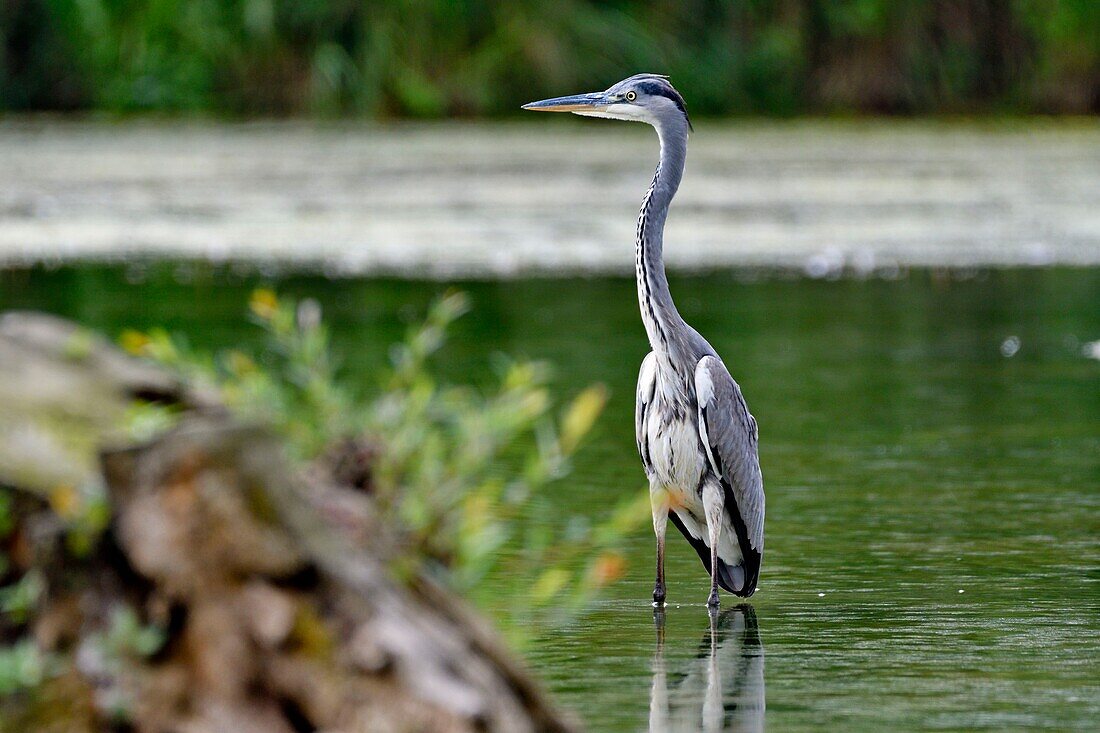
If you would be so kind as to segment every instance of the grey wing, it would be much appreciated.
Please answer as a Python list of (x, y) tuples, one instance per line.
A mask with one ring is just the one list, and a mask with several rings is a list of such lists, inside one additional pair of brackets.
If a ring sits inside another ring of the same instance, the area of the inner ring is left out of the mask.
[(650, 352), (643, 361), (640, 369), (637, 390), (636, 413), (636, 436), (638, 450), (647, 476), (652, 475), (652, 465), (649, 453), (648, 440), (646, 434), (646, 424), (648, 417), (648, 410), (653, 400), (656, 376), (656, 358), (654, 353)]
[(749, 412), (739, 387), (718, 357), (708, 355), (699, 360), (695, 372), (695, 384), (699, 413), (698, 418), (700, 437), (712, 469), (721, 480), (724, 488), (735, 500), (736, 506), (731, 514), (745, 560), (747, 575), (755, 577), (763, 549), (765, 498), (757, 448), (758, 436), (756, 421)]

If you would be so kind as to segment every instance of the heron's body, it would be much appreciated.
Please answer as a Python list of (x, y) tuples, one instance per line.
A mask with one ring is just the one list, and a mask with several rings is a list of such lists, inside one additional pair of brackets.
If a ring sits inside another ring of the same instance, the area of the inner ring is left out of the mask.
[(657, 537), (657, 575), (653, 602), (664, 604), (664, 544), (666, 524), (670, 519), (695, 549), (713, 579), (708, 605), (718, 605), (718, 585), (739, 596), (750, 596), (756, 589), (763, 548), (764, 492), (757, 454), (757, 428), (738, 387), (712, 346), (682, 319), (669, 292), (662, 256), (664, 221), (684, 171), (689, 123), (682, 98), (663, 77), (645, 74), (632, 77), (602, 92), (531, 103), (528, 108), (643, 121), (655, 126), (661, 142), (660, 162), (640, 210), (636, 241), (636, 274), (641, 315), (652, 350), (642, 363), (639, 375), (636, 414), (637, 447), (650, 485), (654, 529)]

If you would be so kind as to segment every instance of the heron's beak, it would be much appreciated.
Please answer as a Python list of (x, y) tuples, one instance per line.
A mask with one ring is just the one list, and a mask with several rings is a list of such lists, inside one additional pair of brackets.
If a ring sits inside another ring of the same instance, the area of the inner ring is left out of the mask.
[(591, 93), (560, 97), (533, 102), (523, 105), (523, 109), (535, 111), (548, 112), (593, 112), (603, 110), (612, 103), (604, 92)]

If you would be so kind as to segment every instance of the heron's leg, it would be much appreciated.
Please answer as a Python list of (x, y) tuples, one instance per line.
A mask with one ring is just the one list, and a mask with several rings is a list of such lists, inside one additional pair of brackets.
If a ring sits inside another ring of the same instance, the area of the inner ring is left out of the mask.
[(650, 703), (649, 730), (655, 733), (669, 730), (669, 706), (666, 664), (664, 654), (664, 616), (665, 612), (662, 606), (655, 606), (653, 613), (655, 625), (657, 632), (657, 641), (652, 670), (652, 681)]
[(717, 732), (727, 730), (724, 720), (726, 716), (723, 691), (722, 667), (719, 663), (719, 648), (717, 626), (718, 610), (716, 606), (708, 606), (708, 613), (710, 621), (709, 632), (709, 653), (707, 657), (706, 672), (706, 684), (702, 707), (702, 731), (706, 733)]
[(665, 537), (669, 508), (669, 498), (668, 491), (663, 487), (652, 484), (650, 492), (653, 525), (656, 537), (656, 577), (653, 595), (653, 604), (658, 607), (665, 605), (666, 591), (664, 573), (665, 543)]
[(665, 610), (663, 606), (655, 606), (653, 612), (654, 624), (656, 632), (657, 650), (659, 653), (663, 651), (665, 636)]
[(717, 579), (718, 557), (718, 547), (721, 536), (722, 522), (724, 511), (724, 498), (720, 487), (714, 483), (708, 481), (703, 488), (702, 496), (707, 525), (710, 554), (711, 582), (711, 588), (707, 603), (709, 608), (717, 608), (720, 604)]

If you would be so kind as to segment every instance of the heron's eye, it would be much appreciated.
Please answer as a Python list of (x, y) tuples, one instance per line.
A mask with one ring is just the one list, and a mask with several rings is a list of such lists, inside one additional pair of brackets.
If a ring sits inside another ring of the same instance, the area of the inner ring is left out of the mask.
[(632, 91), (628, 91), (625, 96), (625, 99), (630, 102), (634, 102), (637, 97), (636, 92)]

